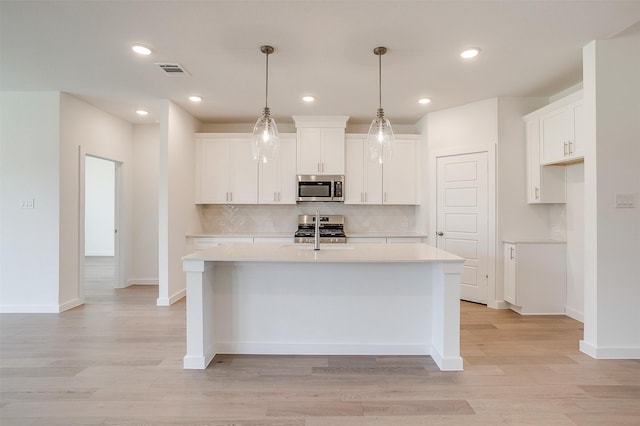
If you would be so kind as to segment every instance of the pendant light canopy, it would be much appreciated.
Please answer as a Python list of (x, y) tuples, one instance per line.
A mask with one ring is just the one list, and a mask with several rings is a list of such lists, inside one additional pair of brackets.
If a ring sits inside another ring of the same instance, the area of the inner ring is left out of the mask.
[(379, 106), (376, 118), (372, 121), (367, 137), (370, 156), (371, 160), (378, 161), (381, 165), (384, 160), (390, 159), (392, 152), (392, 146), (394, 142), (394, 137), (390, 122), (385, 116), (381, 101), (381, 56), (387, 52), (387, 47), (376, 47), (372, 52), (379, 57)]
[(276, 123), (270, 114), (270, 110), (268, 106), (268, 56), (274, 52), (273, 46), (264, 45), (260, 47), (260, 51), (266, 56), (266, 61), (265, 106), (262, 114), (258, 119), (253, 129), (252, 142), (252, 151), (254, 159), (265, 163), (275, 159), (279, 149), (279, 137)]

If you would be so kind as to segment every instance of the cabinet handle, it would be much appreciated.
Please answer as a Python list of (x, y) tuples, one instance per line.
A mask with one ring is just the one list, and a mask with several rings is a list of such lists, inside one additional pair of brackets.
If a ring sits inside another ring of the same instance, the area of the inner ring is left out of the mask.
[(231, 192), (229, 192), (229, 201), (232, 202), (233, 202), (233, 193)]
[(514, 249), (512, 246), (510, 249), (510, 260), (513, 260), (514, 258)]
[(383, 201), (386, 202), (387, 200), (387, 194), (385, 191), (384, 194)]
[(567, 154), (567, 143), (565, 140), (563, 143), (564, 147), (563, 145), (563, 155), (566, 156)]
[(368, 194), (366, 191), (364, 194), (364, 201), (367, 202), (368, 200)]
[(437, 236), (442, 236), (445, 234), (441, 231), (439, 231), (438, 233), (437, 231)]
[(535, 187), (535, 198), (536, 200), (540, 199), (540, 189), (537, 187)]
[(569, 141), (568, 142), (568, 147), (569, 155), (573, 154), (573, 142)]

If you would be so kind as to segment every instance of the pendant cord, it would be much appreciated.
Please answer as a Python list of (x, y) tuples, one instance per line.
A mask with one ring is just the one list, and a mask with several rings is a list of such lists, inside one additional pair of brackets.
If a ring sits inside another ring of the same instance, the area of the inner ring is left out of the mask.
[(383, 55), (379, 54), (378, 53), (379, 63), (379, 106), (380, 110), (382, 108), (381, 103), (381, 56)]
[(265, 108), (268, 108), (268, 67), (269, 69), (268, 60), (269, 55), (267, 52), (266, 57), (266, 69), (265, 88)]

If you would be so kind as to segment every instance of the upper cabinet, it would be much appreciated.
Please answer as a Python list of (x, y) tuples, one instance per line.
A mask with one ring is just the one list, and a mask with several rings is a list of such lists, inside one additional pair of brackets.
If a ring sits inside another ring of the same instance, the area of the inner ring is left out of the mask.
[(252, 158), (251, 139), (251, 134), (196, 134), (196, 204), (256, 204), (258, 200), (258, 163)]
[(324, 174), (345, 175), (345, 130), (348, 116), (294, 116), (297, 135), (297, 174)]
[(345, 204), (382, 204), (383, 196), (383, 166), (378, 161), (369, 161), (369, 155), (366, 135), (347, 135), (346, 140), (346, 163), (345, 186)]
[(525, 118), (526, 134), (526, 142), (527, 200), (529, 204), (548, 203), (566, 203), (566, 190), (565, 171), (564, 167), (552, 166), (542, 166), (540, 163), (540, 130), (539, 117), (536, 115)]
[(413, 205), (418, 203), (419, 171), (419, 135), (396, 135), (391, 158), (382, 164), (370, 160), (366, 139), (366, 135), (347, 135), (345, 189), (345, 204), (364, 204)]
[(296, 204), (296, 137), (292, 134), (280, 134), (280, 149), (279, 156), (274, 161), (270, 161), (266, 163), (259, 163), (259, 176), (258, 181), (259, 185), (258, 204)]
[(584, 129), (582, 92), (579, 91), (539, 110), (541, 161), (542, 165), (570, 163), (580, 161), (584, 158)]

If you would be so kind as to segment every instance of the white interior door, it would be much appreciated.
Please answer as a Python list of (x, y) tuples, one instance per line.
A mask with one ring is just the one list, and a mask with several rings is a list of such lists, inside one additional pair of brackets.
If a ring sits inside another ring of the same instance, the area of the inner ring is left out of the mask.
[(487, 300), (488, 262), (488, 187), (487, 152), (437, 157), (437, 236), (436, 240), (438, 247), (455, 254), (465, 259), (464, 271), (461, 277), (461, 299), (486, 304)]

